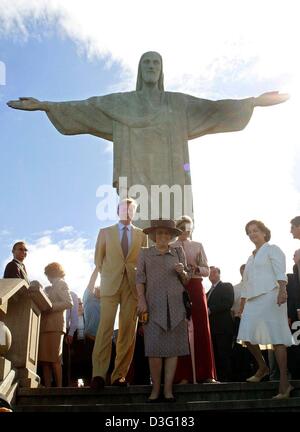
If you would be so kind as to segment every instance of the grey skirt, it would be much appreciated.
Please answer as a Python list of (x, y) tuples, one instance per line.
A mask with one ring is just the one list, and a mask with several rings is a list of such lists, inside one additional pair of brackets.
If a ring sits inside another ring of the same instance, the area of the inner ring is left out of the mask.
[(188, 326), (186, 320), (182, 320), (173, 330), (168, 329), (167, 332), (159, 326), (156, 322), (150, 320), (144, 327), (145, 357), (174, 357), (187, 355), (191, 352), (189, 350), (188, 333)]

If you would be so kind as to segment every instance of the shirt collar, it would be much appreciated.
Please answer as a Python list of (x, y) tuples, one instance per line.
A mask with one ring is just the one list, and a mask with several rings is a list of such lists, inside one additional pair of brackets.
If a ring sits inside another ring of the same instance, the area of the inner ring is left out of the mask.
[(52, 284), (54, 284), (61, 280), (65, 280), (64, 279), (60, 277), (57, 277), (52, 279)]
[(131, 231), (132, 227), (132, 226), (131, 222), (129, 225), (125, 225), (120, 222), (118, 222), (118, 229), (122, 231), (125, 226), (128, 230), (129, 231)]
[(21, 265), (22, 266), (24, 266), (24, 263), (23, 262), (18, 260), (19, 259), (14, 258), (13, 261), (14, 261)]
[[(155, 246), (151, 246), (150, 248), (151, 252), (152, 255), (159, 256), (163, 255)], [(169, 246), (169, 248), (167, 252), (165, 253), (168, 254), (172, 254), (170, 255), (176, 256), (176, 252), (173, 248)]]
[(267, 245), (269, 245), (268, 241), (267, 243), (266, 241), (257, 251), (255, 255), (254, 251), (255, 253), (255, 250), (252, 251), (252, 255), (253, 257), (259, 253), (259, 251), (264, 249)]

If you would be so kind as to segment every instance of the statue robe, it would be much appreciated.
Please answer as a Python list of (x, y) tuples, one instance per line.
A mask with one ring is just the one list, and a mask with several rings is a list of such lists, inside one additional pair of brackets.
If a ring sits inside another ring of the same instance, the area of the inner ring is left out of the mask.
[[(128, 188), (134, 185), (144, 185), (150, 193), (151, 185), (166, 185), (170, 187), (177, 185), (182, 188), (191, 185), (191, 179), (189, 167), (188, 140), (207, 134), (242, 130), (251, 118), (254, 106), (253, 99), (211, 101), (180, 93), (168, 92), (162, 92), (159, 106), (155, 107), (144, 97), (141, 91), (125, 92), (98, 97), (93, 97), (83, 101), (49, 103), (48, 117), (55, 127), (63, 134), (69, 135), (80, 134), (91, 134), (114, 142), (113, 177), (113, 186), (119, 188), (119, 177), (126, 177)], [(171, 211), (171, 217), (178, 217), (185, 212), (183, 207), (184, 201), (192, 203), (191, 189), (183, 199), (182, 208), (175, 213)]]

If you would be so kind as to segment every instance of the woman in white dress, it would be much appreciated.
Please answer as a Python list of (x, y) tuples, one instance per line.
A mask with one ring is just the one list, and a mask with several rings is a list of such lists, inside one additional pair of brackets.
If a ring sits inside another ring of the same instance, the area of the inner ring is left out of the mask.
[(288, 325), (286, 281), (285, 256), (279, 247), (268, 243), (271, 237), (270, 231), (261, 221), (251, 220), (245, 227), (247, 234), (256, 247), (246, 264), (243, 279), (240, 312), (242, 314), (238, 336), (238, 341), (243, 341), (258, 363), (258, 369), (255, 375), (247, 379), (248, 382), (259, 382), (270, 373), (260, 349), (259, 345), (273, 345), (280, 373), (279, 393), (275, 396), (276, 400), (288, 398), (293, 388), (289, 383), (287, 373), (287, 354), (286, 347), (294, 343), (292, 335)]

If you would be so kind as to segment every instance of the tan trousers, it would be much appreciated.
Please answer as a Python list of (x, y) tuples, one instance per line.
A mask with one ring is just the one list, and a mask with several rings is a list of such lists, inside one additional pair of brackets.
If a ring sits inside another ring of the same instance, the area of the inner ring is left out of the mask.
[(120, 287), (116, 294), (109, 296), (105, 296), (101, 297), (100, 322), (98, 328), (92, 357), (93, 365), (93, 377), (98, 376), (105, 378), (110, 363), (112, 338), (114, 328), (114, 324), (118, 306), (120, 303), (119, 325), (116, 349), (116, 356), (114, 369), (111, 376), (111, 382), (126, 376), (131, 363), (134, 351), (137, 319), (136, 311), (137, 305), (137, 301), (133, 296), (126, 274), (123, 279)]

